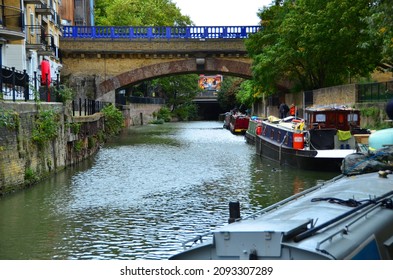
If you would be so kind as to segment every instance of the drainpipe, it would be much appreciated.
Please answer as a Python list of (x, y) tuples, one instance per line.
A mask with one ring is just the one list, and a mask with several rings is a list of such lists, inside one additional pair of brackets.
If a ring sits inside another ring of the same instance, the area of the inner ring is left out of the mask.
[(95, 25), (94, 18), (94, 0), (90, 0), (90, 25), (93, 26)]
[(6, 41), (4, 38), (0, 37), (0, 92), (2, 92), (3, 88), (3, 83), (2, 66), (3, 66), (2, 59), (2, 48), (4, 43), (5, 45)]

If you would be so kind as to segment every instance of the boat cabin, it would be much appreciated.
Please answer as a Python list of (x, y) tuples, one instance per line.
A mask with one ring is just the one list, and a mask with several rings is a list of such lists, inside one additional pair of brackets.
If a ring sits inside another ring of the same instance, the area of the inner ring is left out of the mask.
[(305, 114), (305, 118), (306, 124), (309, 129), (334, 129), (346, 131), (352, 131), (356, 129), (360, 129), (360, 111), (355, 109), (342, 106), (341, 107), (326, 106), (322, 107), (311, 107), (306, 109)]

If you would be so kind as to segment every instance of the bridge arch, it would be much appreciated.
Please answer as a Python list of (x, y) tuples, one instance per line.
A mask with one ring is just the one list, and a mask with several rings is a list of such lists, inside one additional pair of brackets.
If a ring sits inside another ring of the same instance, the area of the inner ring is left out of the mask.
[(97, 88), (97, 96), (98, 98), (117, 89), (125, 86), (139, 83), (143, 81), (166, 76), (186, 74), (196, 73), (197, 74), (218, 74), (242, 77), (246, 79), (251, 79), (252, 74), (251, 69), (251, 60), (245, 61), (233, 60), (222, 58), (192, 58), (184, 60), (178, 60), (159, 63), (140, 67), (141, 68), (132, 69), (100, 82)]

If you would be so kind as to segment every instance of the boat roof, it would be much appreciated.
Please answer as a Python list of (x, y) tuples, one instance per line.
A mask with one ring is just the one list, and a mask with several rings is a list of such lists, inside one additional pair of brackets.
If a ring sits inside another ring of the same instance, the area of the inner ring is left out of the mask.
[[(337, 245), (333, 247), (331, 240), (344, 231), (351, 231), (350, 225), (360, 220), (359, 215), (362, 216), (370, 215), (361, 211), (347, 217), (340, 219), (328, 226), (300, 241), (295, 241), (293, 234), (298, 234), (308, 223), (311, 228), (321, 226), (341, 216), (354, 208), (344, 204), (338, 203), (332, 203), (328, 201), (328, 197), (333, 201), (362, 202), (380, 197), (391, 192), (390, 199), (393, 195), (393, 175), (385, 177), (378, 175), (378, 172), (371, 173), (347, 177), (342, 175), (335, 178), (327, 183), (318, 185), (312, 188), (266, 208), (260, 212), (234, 223), (229, 224), (214, 231), (215, 234), (221, 234), (225, 232), (242, 233), (260, 232), (262, 234), (278, 234), (283, 237), (283, 242), (288, 246), (296, 248), (300, 250), (317, 252), (330, 246), (329, 250), (333, 252), (338, 256), (347, 254), (347, 248), (341, 248)], [(362, 230), (357, 230), (355, 234), (366, 234), (365, 231), (370, 230), (370, 224), (363, 224)], [(357, 240), (352, 243), (356, 244)]]
[(345, 105), (329, 104), (331, 105), (316, 105), (309, 107), (306, 108), (306, 111), (312, 112), (331, 111), (340, 111), (338, 110), (345, 111), (359, 111), (359, 110), (349, 106)]

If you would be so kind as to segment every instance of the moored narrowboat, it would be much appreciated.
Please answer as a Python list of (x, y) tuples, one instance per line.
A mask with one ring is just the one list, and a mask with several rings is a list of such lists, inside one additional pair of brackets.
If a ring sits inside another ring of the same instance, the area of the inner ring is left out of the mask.
[(350, 176), (340, 175), (329, 181), (325, 182), (265, 208), (259, 212), (244, 218), (240, 216), (239, 205), (232, 207), (230, 202), (230, 212), (232, 216), (224, 226), (185, 242), (184, 246), (193, 244), (182, 252), (174, 255), (169, 259), (176, 260), (244, 260), (248, 259), (271, 260), (325, 260), (346, 259), (357, 260), (364, 259), (368, 260), (393, 259), (393, 176), (390, 170)]
[(257, 116), (252, 116), (249, 121), (249, 123), (247, 131), (245, 133), (245, 139), (247, 143), (253, 145), (255, 144), (255, 140), (257, 133), (259, 134), (261, 133), (262, 125), (262, 118), (256, 117)]
[(363, 134), (368, 132), (360, 128), (360, 111), (343, 106), (321, 106), (306, 109), (304, 119), (289, 117), (282, 119), (271, 117), (262, 121), (262, 126), (261, 133), (256, 135), (256, 153), (263, 157), (277, 161), (281, 164), (284, 164), (307, 170), (313, 170), (335, 172), (340, 172), (342, 160), (348, 155), (358, 151), (358, 146), (354, 135), (359, 133)]
[(231, 115), (230, 114), (229, 129), (233, 134), (245, 134), (248, 128), (250, 119), (248, 115), (236, 113)]

